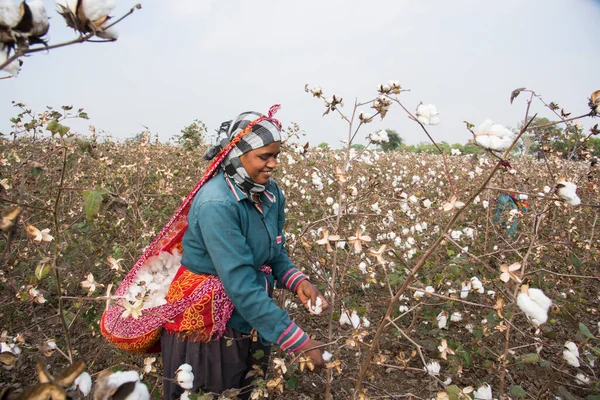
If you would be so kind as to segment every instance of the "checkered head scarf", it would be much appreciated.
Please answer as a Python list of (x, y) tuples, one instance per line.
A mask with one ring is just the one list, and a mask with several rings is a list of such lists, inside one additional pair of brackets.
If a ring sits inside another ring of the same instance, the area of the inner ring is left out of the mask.
[(254, 150), (265, 146), (277, 141), (281, 141), (281, 124), (271, 116), (278, 110), (273, 107), (269, 112), (269, 116), (264, 116), (260, 113), (251, 111), (240, 114), (235, 120), (222, 123), (218, 133), (220, 140), (218, 144), (208, 149), (204, 155), (205, 159), (209, 160), (213, 158), (237, 136), (253, 122), (262, 117), (263, 119), (252, 126), (250, 132), (242, 136), (240, 140), (227, 155), (221, 166), (224, 170), (226, 174), (233, 178), (237, 185), (249, 193), (258, 193), (264, 191), (269, 184), (264, 185), (258, 184), (252, 181), (240, 160), (240, 156)]

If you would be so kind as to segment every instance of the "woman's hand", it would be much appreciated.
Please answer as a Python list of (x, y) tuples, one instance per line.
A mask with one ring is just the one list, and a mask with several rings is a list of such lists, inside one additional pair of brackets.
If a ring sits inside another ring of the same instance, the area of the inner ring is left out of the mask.
[(300, 350), (304, 355), (305, 357), (309, 357), (312, 359), (314, 367), (313, 372), (318, 372), (325, 366), (326, 362), (323, 358), (322, 353), (322, 349), (323, 343), (320, 342), (313, 339), (309, 339), (309, 340)]
[[(313, 309), (313, 313), (315, 313), (314, 310), (317, 305), (317, 298), (319, 298), (321, 303), (320, 307), (322, 311), (328, 309), (328, 304), (323, 296), (316, 287), (311, 284), (308, 280), (303, 280), (300, 284), (297, 291), (297, 294), (302, 303), (309, 312), (311, 311), (308, 304), (310, 299), (310, 305)], [(320, 314), (320, 312), (316, 312), (316, 314)]]

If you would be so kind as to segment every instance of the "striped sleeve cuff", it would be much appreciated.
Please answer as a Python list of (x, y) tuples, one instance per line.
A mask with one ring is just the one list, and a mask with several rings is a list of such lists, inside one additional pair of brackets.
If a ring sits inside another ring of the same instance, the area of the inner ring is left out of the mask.
[(295, 294), (301, 282), (308, 279), (308, 277), (296, 268), (292, 268), (285, 274), (281, 280), (281, 284), (286, 288)]
[(299, 327), (293, 322), (291, 322), (287, 329), (281, 334), (277, 341), (277, 343), (281, 349), (287, 352), (296, 352), (302, 348), (309, 340), (308, 335)]

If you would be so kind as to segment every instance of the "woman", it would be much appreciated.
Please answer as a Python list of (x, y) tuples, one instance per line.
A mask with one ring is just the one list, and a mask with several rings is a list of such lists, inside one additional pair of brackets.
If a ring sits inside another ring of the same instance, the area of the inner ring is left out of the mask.
[[(182, 267), (171, 285), (167, 299), (177, 299), (176, 293), (185, 291), (191, 281), (217, 275), (227, 296), (216, 294), (202, 304), (197, 303), (171, 324), (164, 325), (161, 341), (165, 373), (164, 390), (166, 400), (178, 398), (184, 390), (173, 381), (179, 366), (185, 363), (191, 364), (194, 377), (192, 392), (202, 391), (219, 393), (226, 389), (247, 387), (255, 377), (245, 377), (255, 363), (266, 371), (271, 342), (288, 352), (304, 352), (313, 359), (318, 367), (324, 364), (318, 342), (309, 338), (270, 297), (276, 280), (279, 286), (295, 292), (306, 307), (310, 299), (313, 306), (320, 297), (324, 309), (328, 306), (321, 294), (293, 264), (285, 251), (283, 234), (285, 198), (271, 177), (277, 165), (281, 141), (280, 123), (272, 118), (273, 108), (268, 117), (255, 112), (247, 112), (221, 126), (220, 133), (226, 136), (220, 144), (209, 149), (205, 155), (206, 160), (214, 158), (233, 140), (240, 140), (224, 159), (219, 172), (202, 187), (194, 199), (188, 215), (188, 227), (182, 239), (183, 254), (181, 261)], [(223, 327), (224, 332), (204, 329), (206, 324), (227, 320)], [(241, 398), (247, 397), (251, 390), (247, 388)], [(203, 280), (198, 287), (207, 284)]]

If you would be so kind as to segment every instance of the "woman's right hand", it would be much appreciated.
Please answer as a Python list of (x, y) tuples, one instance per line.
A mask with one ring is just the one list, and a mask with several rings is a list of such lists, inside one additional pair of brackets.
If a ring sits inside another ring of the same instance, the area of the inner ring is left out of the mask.
[(326, 363), (322, 356), (323, 343), (312, 339), (308, 339), (310, 340), (299, 350), (303, 353), (305, 357), (310, 357), (313, 361), (315, 367), (313, 372), (318, 372), (324, 367)]

